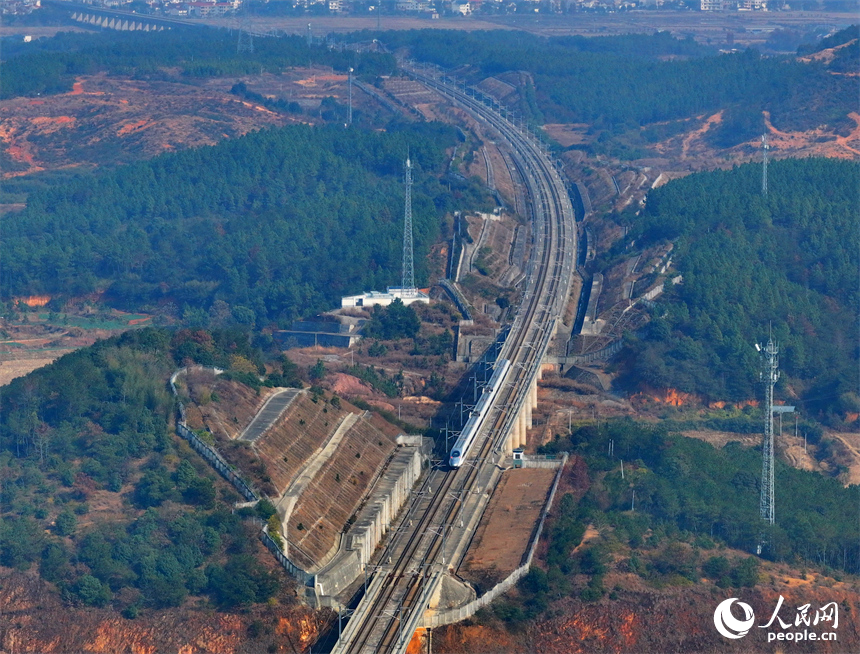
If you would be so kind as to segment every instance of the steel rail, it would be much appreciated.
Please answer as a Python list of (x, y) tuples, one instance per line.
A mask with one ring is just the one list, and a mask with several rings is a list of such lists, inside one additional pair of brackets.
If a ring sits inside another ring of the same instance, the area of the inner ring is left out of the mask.
[[(444, 552), (446, 537), (464, 508), (463, 497), (472, 491), (484, 464), (493, 454), (501, 451), (535, 380), (569, 291), (575, 245), (573, 211), (564, 185), (540, 143), (486, 104), (487, 97), (479, 98), (477, 90), (465, 88), (461, 92), (449, 78), (437, 78), (406, 64), (402, 67), (416, 79), (458, 104), (497, 131), (510, 148), (511, 157), (527, 186), (535, 230), (523, 305), (517, 316), (499, 357), (511, 359), (512, 365), (491, 411), (496, 414), (489, 428), (483, 427), (476, 443), (480, 445), (476, 454), (470, 456), (471, 465), (445, 473), (430, 503), (403, 545), (400, 537), (393, 538), (385, 552), (404, 546), (389, 574), (375, 577), (363, 601), (371, 602), (359, 622), (352, 618), (334, 651), (347, 653), (404, 651), (432, 590), (440, 581), (443, 569), (427, 574), (428, 567), (438, 567), (437, 560)], [(412, 559), (423, 549), (417, 573), (406, 574)], [(457, 480), (463, 480), (453, 501), (444, 501)], [(381, 618), (389, 617), (378, 637), (371, 642)], [(396, 597), (400, 605), (397, 611), (386, 609)], [(447, 506), (440, 524), (436, 519), (442, 506)], [(417, 511), (417, 500), (409, 511)]]

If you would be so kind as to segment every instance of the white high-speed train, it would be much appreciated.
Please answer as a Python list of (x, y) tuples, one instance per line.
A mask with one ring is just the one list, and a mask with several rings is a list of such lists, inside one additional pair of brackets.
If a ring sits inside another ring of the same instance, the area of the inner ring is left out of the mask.
[(482, 426), (492, 404), (502, 385), (504, 379), (510, 367), (510, 361), (502, 359), (496, 363), (495, 369), (476, 406), (472, 412), (462, 431), (460, 436), (455, 443), (451, 452), (449, 462), (451, 467), (456, 468), (460, 467), (464, 461), (476, 437)]

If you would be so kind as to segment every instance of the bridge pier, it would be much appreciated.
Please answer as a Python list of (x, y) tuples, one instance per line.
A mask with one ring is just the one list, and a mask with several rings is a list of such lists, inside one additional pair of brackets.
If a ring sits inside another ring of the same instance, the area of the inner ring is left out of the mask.
[(506, 441), (505, 450), (505, 454), (510, 456), (515, 448), (525, 447), (527, 439), (527, 430), (533, 427), (533, 412), (537, 407), (538, 396), (537, 395), (537, 383), (541, 377), (540, 371), (529, 387), (527, 398), (523, 403), (514, 421), (513, 427)]
[(80, 23), (84, 23), (106, 29), (110, 29), (120, 31), (137, 31), (156, 32), (172, 28), (160, 23), (158, 18), (151, 19), (147, 18), (128, 18), (121, 15), (117, 15), (97, 13), (90, 13), (86, 11), (74, 11), (70, 13), (70, 18), (75, 21)]
[(522, 409), (518, 417), (518, 424), (519, 428), (517, 436), (517, 440), (514, 447), (520, 447), (526, 442), (527, 427), (528, 429), (526, 414)]

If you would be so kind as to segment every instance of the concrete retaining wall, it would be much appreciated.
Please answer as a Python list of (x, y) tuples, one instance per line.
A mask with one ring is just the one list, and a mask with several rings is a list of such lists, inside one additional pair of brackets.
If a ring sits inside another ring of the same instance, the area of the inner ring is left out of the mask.
[(480, 597), (459, 608), (442, 611), (428, 617), (425, 624), (429, 627), (437, 627), (458, 622), (472, 616), (481, 608), (488, 605), (498, 597), (509, 590), (524, 576), (528, 573), (546, 518), (552, 506), (560, 478), (568, 458), (566, 452), (560, 460), (539, 462), (543, 463), (553, 463), (558, 469), (546, 503), (534, 532), (523, 564), (512, 572), (509, 576), (486, 593)]
[(330, 565), (317, 573), (315, 580), (315, 592), (318, 598), (335, 596), (345, 589), (363, 574), (363, 567), (359, 559), (358, 551), (341, 551)]
[[(247, 482), (242, 479), (214, 448), (205, 443), (185, 425), (186, 410), (182, 402), (178, 400), (179, 420), (176, 425), (176, 433), (182, 437), (228, 481), (232, 484), (249, 503), (256, 503), (260, 498)], [(314, 577), (292, 562), (269, 535), (264, 525), (260, 537), (263, 542), (289, 574), (305, 585), (314, 586)], [(175, 382), (178, 375), (187, 370), (182, 368), (171, 376), (170, 385), (174, 395), (178, 398)], [(216, 374), (223, 372), (216, 368)]]
[(260, 499), (254, 491), (230, 466), (220, 455), (217, 451), (205, 443), (184, 424), (178, 423), (176, 427), (177, 434), (187, 440), (191, 446), (217, 470), (225, 479), (231, 483), (248, 502), (255, 502)]
[(400, 447), (374, 487), (372, 496), (357, 515), (355, 521), (344, 539), (345, 545), (330, 564), (316, 574), (316, 593), (320, 596), (337, 594), (362, 575), (363, 571), (400, 510), (409, 498), (411, 490), (421, 475), (424, 456), (420, 447)]
[(438, 282), (439, 286), (445, 290), (452, 299), (465, 320), (472, 320), (473, 318), (470, 305), (457, 286), (453, 283), (444, 279), (440, 279)]
[(374, 490), (374, 495), (358, 514), (356, 521), (348, 533), (346, 547), (347, 551), (358, 551), (362, 565), (367, 563), (402, 506), (409, 496), (412, 487), (421, 474), (421, 457), (418, 448), (402, 448), (396, 454)]
[(565, 461), (567, 455), (560, 457), (552, 455), (526, 455), (523, 457), (522, 466), (524, 468), (540, 468), (547, 469), (556, 468), (563, 464), (562, 461)]
[(268, 534), (267, 526), (264, 526), (262, 531), (261, 538), (263, 542), (266, 546), (288, 573), (299, 581), (307, 586), (314, 586), (315, 577), (298, 566), (289, 559), (283, 552), (275, 541)]
[[(397, 442), (410, 444), (400, 447), (378, 481), (373, 486), (369, 500), (359, 512), (355, 522), (342, 542), (345, 546), (330, 564), (314, 575), (292, 562), (269, 535), (265, 526), (261, 533), (262, 541), (288, 573), (302, 583), (315, 589), (317, 597), (335, 595), (362, 575), (364, 567), (368, 562), (404, 503), (408, 500), (412, 488), (421, 475), (427, 448), (421, 437), (400, 436)], [(232, 468), (215, 449), (205, 443), (185, 425), (185, 406), (179, 401), (179, 419), (175, 430), (226, 479), (232, 483), (248, 502), (257, 502), (260, 496)], [(170, 384), (174, 394), (178, 396), (174, 382), (181, 371), (177, 371), (171, 378)]]

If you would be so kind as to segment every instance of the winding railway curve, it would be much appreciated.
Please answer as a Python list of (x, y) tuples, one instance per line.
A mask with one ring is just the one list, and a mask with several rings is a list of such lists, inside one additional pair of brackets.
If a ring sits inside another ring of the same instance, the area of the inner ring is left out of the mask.
[(460, 107), (499, 135), (499, 145), (506, 148), (527, 185), (533, 224), (533, 244), (523, 301), (499, 357), (511, 360), (511, 368), (466, 463), (458, 470), (435, 469), (428, 475), (382, 555), (364, 595), (332, 652), (339, 654), (404, 652), (428, 605), (448, 569), (457, 566), (500, 473), (496, 462), (511, 450), (511, 435), (533, 395), (545, 354), (567, 302), (576, 249), (574, 212), (564, 183), (540, 142), (509, 119), (509, 114), (492, 99), (434, 69), (405, 62), (400, 65), (409, 75)]

